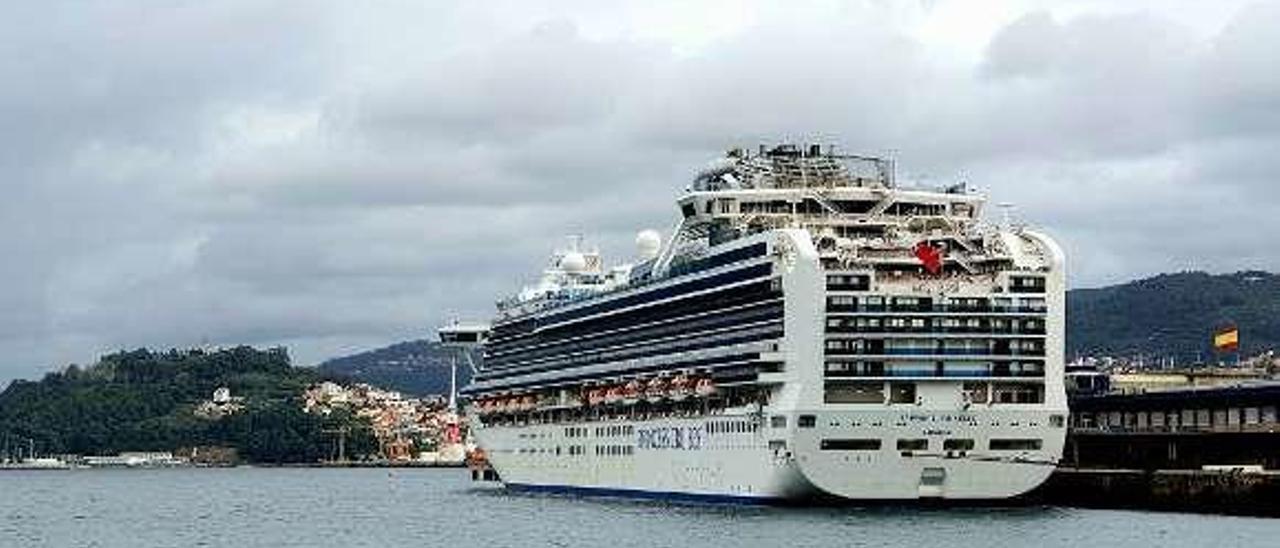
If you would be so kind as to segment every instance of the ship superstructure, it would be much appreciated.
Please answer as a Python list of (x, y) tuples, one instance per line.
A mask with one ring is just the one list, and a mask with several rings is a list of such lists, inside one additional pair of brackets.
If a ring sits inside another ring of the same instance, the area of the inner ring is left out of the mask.
[(508, 487), (551, 490), (584, 490), (645, 496), (785, 500), (816, 497), (865, 499), (1002, 498), (1026, 492), (1045, 480), (1062, 453), (1066, 408), (1063, 386), (1063, 255), (1049, 236), (1023, 227), (988, 223), (980, 218), (986, 199), (960, 185), (934, 190), (898, 188), (888, 160), (835, 153), (829, 149), (785, 145), (754, 151), (734, 149), (699, 173), (677, 202), (681, 218), (667, 242), (649, 230), (638, 236), (639, 263), (607, 268), (598, 254), (576, 243), (557, 253), (539, 283), (502, 302), (485, 347), (483, 364), (468, 392), (474, 434)]

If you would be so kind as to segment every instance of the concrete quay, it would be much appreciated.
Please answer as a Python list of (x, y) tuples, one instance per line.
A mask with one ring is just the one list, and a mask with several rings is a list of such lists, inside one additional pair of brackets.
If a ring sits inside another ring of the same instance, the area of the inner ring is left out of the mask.
[(1146, 510), (1280, 517), (1280, 472), (1247, 469), (1187, 470), (1079, 469), (1062, 467), (1058, 469), (1043, 486), (1029, 495), (1030, 501), (1055, 505), (1089, 508)]

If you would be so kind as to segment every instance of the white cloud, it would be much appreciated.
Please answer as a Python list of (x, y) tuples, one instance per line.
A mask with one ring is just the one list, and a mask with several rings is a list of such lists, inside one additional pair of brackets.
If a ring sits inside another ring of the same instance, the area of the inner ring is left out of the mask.
[(583, 233), (614, 255), (628, 255), (635, 230), (670, 226), (673, 198), (694, 169), (727, 146), (785, 139), (831, 141), (852, 150), (898, 154), (905, 179), (940, 183), (963, 177), (1060, 237), (1071, 255), (1074, 284), (1091, 285), (1175, 269), (1280, 268), (1268, 241), (1278, 231), (1275, 146), (1280, 143), (1280, 84), (1275, 5), (1016, 1), (899, 3), (870, 1), (776, 6), (765, 3), (511, 3), (497, 7), (463, 2), (263, 5), (255, 2), (180, 5), (40, 3), (6, 7), (0, 30), (0, 192), (0, 380), (38, 372), (115, 348), (213, 343), (289, 344), (303, 364), (360, 346), (424, 335), (452, 314), (485, 315), (494, 298), (529, 279), (565, 234)]

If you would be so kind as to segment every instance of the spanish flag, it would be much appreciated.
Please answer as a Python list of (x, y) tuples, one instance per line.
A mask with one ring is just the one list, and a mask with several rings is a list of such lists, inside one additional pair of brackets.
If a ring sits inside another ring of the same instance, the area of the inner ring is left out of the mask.
[(1237, 351), (1239, 344), (1239, 333), (1237, 327), (1233, 326), (1218, 330), (1213, 337), (1213, 342), (1215, 350), (1222, 352), (1226, 352)]

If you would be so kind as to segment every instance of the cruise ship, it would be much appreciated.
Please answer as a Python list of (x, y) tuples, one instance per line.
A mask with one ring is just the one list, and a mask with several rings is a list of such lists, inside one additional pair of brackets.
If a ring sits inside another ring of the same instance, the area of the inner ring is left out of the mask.
[(1025, 493), (1045, 481), (1062, 455), (1067, 411), (1063, 379), (1064, 255), (1048, 235), (1017, 223), (984, 221), (985, 197), (959, 184), (937, 190), (896, 185), (893, 161), (811, 145), (780, 145), (753, 150), (733, 149), (698, 172), (676, 202), (679, 221), (665, 237), (652, 230), (638, 234), (636, 256), (624, 264), (606, 265), (599, 253), (575, 241), (555, 254), (538, 282), (499, 302), (496, 318), (483, 334), (468, 332), (469, 341), (483, 344), (483, 361), (465, 393), (470, 431), (507, 489), (687, 500), (770, 502), (817, 500), (1003, 499)]

